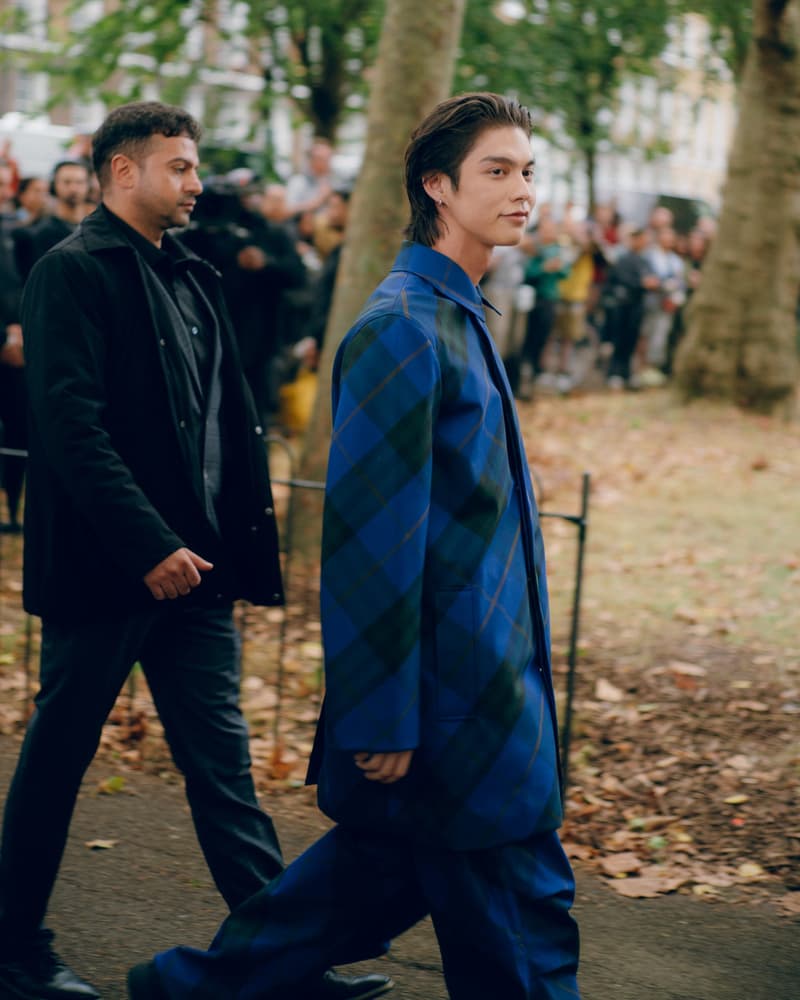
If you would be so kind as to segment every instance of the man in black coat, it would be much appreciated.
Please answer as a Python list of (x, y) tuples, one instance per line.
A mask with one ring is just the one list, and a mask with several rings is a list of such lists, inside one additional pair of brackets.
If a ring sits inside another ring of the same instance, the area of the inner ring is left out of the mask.
[[(0, 858), (0, 995), (22, 998), (92, 998), (98, 995), (56, 956), (43, 921), (63, 850), (78, 789), (97, 746), (104, 722), (134, 662), (143, 668), (176, 763), (183, 773), (196, 832), (215, 881), (230, 908), (245, 900), (284, 868), (272, 821), (258, 806), (250, 771), (247, 729), (239, 705), (239, 656), (231, 602), (239, 597), (264, 605), (283, 603), (276, 527), (261, 429), (239, 365), (235, 342), (215, 271), (165, 233), (170, 227), (186, 225), (202, 186), (197, 174), (199, 125), (183, 110), (148, 101), (112, 111), (94, 137), (94, 157), (104, 201), (74, 233), (35, 264), (27, 283), (22, 307), (30, 408), (29, 474), (25, 518), (24, 602), (28, 612), (42, 616), (41, 687), (6, 803)], [(302, 998), (374, 996), (377, 976), (351, 980), (329, 974), (297, 991)]]
[(51, 193), (55, 200), (53, 211), (30, 223), (18, 227), (13, 234), (16, 265), (21, 279), (25, 281), (35, 263), (52, 247), (72, 233), (91, 207), (88, 202), (90, 176), (88, 167), (82, 162), (63, 160), (54, 166), (50, 187)]
[(607, 302), (606, 331), (604, 338), (613, 342), (613, 351), (609, 366), (608, 377), (609, 388), (620, 389), (633, 386), (631, 367), (639, 338), (644, 314), (644, 299), (647, 291), (658, 287), (659, 279), (652, 274), (644, 255), (649, 239), (648, 230), (638, 227), (630, 233), (629, 248), (617, 261), (611, 269), (607, 278), (604, 296)]

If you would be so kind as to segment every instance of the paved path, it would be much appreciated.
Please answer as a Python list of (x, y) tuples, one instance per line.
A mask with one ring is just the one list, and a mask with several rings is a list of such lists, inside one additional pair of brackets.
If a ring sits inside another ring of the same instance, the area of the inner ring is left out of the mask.
[[(95, 791), (100, 782), (117, 773), (111, 764), (100, 762), (92, 765), (77, 807), (61, 877), (52, 902), (50, 921), (65, 959), (101, 990), (104, 1000), (124, 1000), (126, 968), (171, 944), (206, 945), (225, 913), (199, 853), (179, 783), (130, 771), (125, 774), (125, 792), (101, 796)], [(677, 894), (653, 900), (627, 900), (616, 895), (592, 872), (580, 872), (576, 910), (583, 936), (582, 1000), (800, 1000), (800, 926), (759, 905), (710, 903)], [(369, 967), (389, 971), (398, 984), (392, 1000), (446, 1000), (437, 948), (430, 926), (426, 922), (397, 941), (389, 957)], [(287, 857), (294, 857), (325, 827), (305, 792), (270, 800)], [(16, 754), (16, 742), (0, 736), (0, 791), (5, 792)], [(91, 840), (116, 841), (110, 850), (90, 850), (84, 845)]]

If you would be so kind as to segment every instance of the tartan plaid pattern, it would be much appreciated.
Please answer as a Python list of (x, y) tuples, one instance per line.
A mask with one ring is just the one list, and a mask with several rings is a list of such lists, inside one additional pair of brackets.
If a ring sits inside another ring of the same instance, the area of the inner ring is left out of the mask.
[[(321, 605), (327, 693), (310, 780), (318, 781), (320, 808), (346, 826), (404, 836), (453, 848), (474, 849), (512, 841), (558, 827), (561, 817), (554, 702), (550, 672), (548, 610), (543, 546), (512, 396), (484, 319), (484, 300), (459, 265), (428, 247), (407, 243), (339, 349), (333, 369), (333, 423), (323, 527)], [(353, 751), (393, 751), (415, 749), (410, 775), (392, 786), (367, 782), (352, 762)]]
[(155, 956), (156, 973), (167, 996), (184, 1000), (262, 1000), (319, 995), (312, 987), (326, 968), (372, 958), (386, 951), (388, 943), (430, 913), (439, 943), (448, 995), (454, 1000), (576, 1000), (580, 935), (570, 912), (575, 882), (555, 831), (514, 843), (476, 852), (454, 851), (377, 836), (363, 836), (338, 825), (313, 845), (281, 874), (230, 914), (207, 951), (186, 947), (174, 948)]

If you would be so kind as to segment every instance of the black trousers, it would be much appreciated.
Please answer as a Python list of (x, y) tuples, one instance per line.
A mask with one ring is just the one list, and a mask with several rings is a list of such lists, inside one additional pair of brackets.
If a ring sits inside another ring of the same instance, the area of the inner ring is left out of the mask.
[(556, 302), (545, 299), (539, 299), (529, 314), (528, 318), (526, 338), (523, 350), (523, 358), (531, 364), (535, 374), (540, 374), (542, 355), (555, 323), (556, 307)]
[(623, 303), (616, 307), (613, 324), (613, 342), (614, 348), (609, 367), (608, 376), (617, 376), (629, 380), (631, 373), (631, 363), (640, 335), (643, 314), (643, 310), (640, 304)]
[(239, 642), (230, 607), (209, 609), (179, 603), (180, 599), (116, 620), (73, 625), (42, 623), (41, 686), (6, 802), (0, 860), (0, 948), (29, 935), (41, 926), (59, 867), (81, 781), (99, 743), (102, 727), (135, 661), (141, 662), (175, 762), (184, 775), (186, 791), (198, 839), (213, 877), (228, 906), (233, 909), (284, 869), (274, 824), (258, 805), (251, 775), (247, 727), (239, 707)]

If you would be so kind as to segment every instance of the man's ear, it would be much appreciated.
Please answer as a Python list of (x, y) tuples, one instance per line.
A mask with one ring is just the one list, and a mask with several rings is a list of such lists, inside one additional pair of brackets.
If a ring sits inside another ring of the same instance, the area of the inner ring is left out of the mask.
[(438, 206), (444, 204), (446, 193), (446, 183), (447, 179), (445, 175), (441, 173), (433, 173), (422, 179), (422, 183), (425, 191), (428, 195)]
[(110, 162), (110, 171), (113, 184), (124, 189), (129, 189), (134, 186), (138, 170), (137, 164), (128, 156), (122, 153), (117, 153), (112, 158)]

